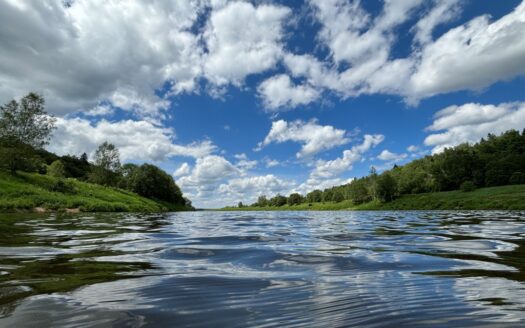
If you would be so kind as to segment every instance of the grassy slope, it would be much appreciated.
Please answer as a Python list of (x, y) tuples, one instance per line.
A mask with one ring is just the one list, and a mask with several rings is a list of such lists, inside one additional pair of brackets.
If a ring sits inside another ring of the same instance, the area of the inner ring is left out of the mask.
[(387, 203), (372, 202), (356, 206), (349, 200), (338, 203), (329, 202), (323, 203), (302, 204), (293, 206), (286, 205), (281, 207), (245, 207), (240, 209), (231, 207), (225, 208), (223, 210), (433, 210), (466, 209), (472, 210), (497, 209), (525, 210), (525, 185), (514, 185), (508, 186), (485, 188), (479, 189), (472, 192), (455, 191), (431, 193), (408, 195), (404, 195), (394, 201)]
[(21, 210), (30, 210), (36, 207), (40, 207), (51, 210), (59, 210), (67, 208), (78, 208), (82, 211), (93, 212), (155, 212), (171, 210), (182, 210), (182, 208), (177, 208), (170, 204), (159, 202), (142, 197), (128, 191), (82, 182), (72, 179), (65, 180), (73, 186), (73, 192), (62, 193), (50, 191), (58, 179), (38, 174), (18, 173), (16, 177), (0, 171), (0, 212), (7, 212)]

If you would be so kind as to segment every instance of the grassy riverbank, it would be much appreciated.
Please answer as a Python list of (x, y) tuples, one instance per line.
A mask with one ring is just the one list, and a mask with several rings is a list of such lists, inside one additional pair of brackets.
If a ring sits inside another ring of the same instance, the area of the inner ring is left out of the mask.
[(525, 210), (525, 185), (512, 185), (507, 186), (484, 188), (478, 189), (471, 192), (454, 191), (403, 195), (399, 198), (393, 201), (384, 203), (376, 202), (371, 202), (359, 205), (354, 205), (349, 199), (341, 202), (305, 203), (291, 206), (287, 205), (279, 207), (227, 207), (221, 210), (244, 210), (248, 211), (253, 210), (269, 211), (276, 210), (454, 210), (458, 209), (471, 210), (489, 210), (493, 209), (512, 210)]
[(145, 198), (128, 191), (83, 182), (73, 179), (59, 179), (43, 175), (19, 172), (16, 176), (12, 176), (7, 173), (0, 172), (0, 212), (62, 210), (92, 212), (154, 212), (184, 210), (182, 206), (174, 205)]

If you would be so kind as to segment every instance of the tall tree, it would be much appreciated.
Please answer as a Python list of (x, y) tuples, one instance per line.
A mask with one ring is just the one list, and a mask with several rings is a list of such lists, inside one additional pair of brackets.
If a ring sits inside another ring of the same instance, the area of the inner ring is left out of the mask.
[(0, 158), (0, 165), (6, 167), (14, 174), (19, 169), (30, 168), (37, 157), (35, 150), (41, 149), (48, 144), (52, 133), (55, 128), (56, 119), (50, 115), (45, 110), (45, 102), (43, 97), (35, 93), (29, 93), (18, 102), (14, 100), (0, 107), (0, 152), (2, 156)]
[(120, 161), (120, 157), (118, 149), (112, 144), (106, 141), (99, 146), (95, 153), (95, 165), (90, 175), (90, 180), (95, 183), (103, 185), (116, 185), (119, 175), (121, 166)]

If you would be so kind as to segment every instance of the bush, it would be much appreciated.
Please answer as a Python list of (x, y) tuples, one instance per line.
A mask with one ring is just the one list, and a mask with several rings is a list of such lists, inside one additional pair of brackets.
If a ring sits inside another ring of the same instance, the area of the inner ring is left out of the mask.
[(61, 160), (56, 160), (50, 164), (47, 170), (47, 175), (58, 178), (64, 178), (66, 173), (65, 174), (65, 169), (64, 165)]
[(53, 192), (70, 193), (75, 193), (75, 189), (72, 183), (67, 181), (63, 179), (58, 179), (58, 180), (51, 184), (49, 188), (49, 190)]
[(464, 192), (471, 192), (475, 190), (476, 189), (476, 185), (471, 181), (464, 181), (460, 186), (460, 190)]

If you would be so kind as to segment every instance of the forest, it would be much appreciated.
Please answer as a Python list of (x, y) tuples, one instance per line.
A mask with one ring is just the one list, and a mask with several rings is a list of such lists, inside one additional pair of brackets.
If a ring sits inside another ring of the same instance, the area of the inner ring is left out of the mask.
[[(491, 134), (474, 144), (465, 143), (451, 148), (446, 148), (443, 152), (421, 158), (401, 166), (394, 165), (394, 167), (379, 174), (373, 166), (369, 175), (355, 179), (347, 184), (322, 190), (313, 190), (304, 196), (298, 193), (293, 193), (288, 196), (278, 195), (268, 198), (264, 195), (259, 196), (258, 200), (250, 207), (280, 207), (286, 205), (292, 206), (307, 203), (339, 202), (348, 201), (355, 205), (363, 204), (374, 201), (384, 203), (390, 202), (403, 195), (408, 195), (437, 192), (460, 190), (464, 192), (470, 192), (479, 188), (525, 184), (525, 131), (510, 130), (498, 136)], [(245, 207), (241, 202), (237, 207)]]

